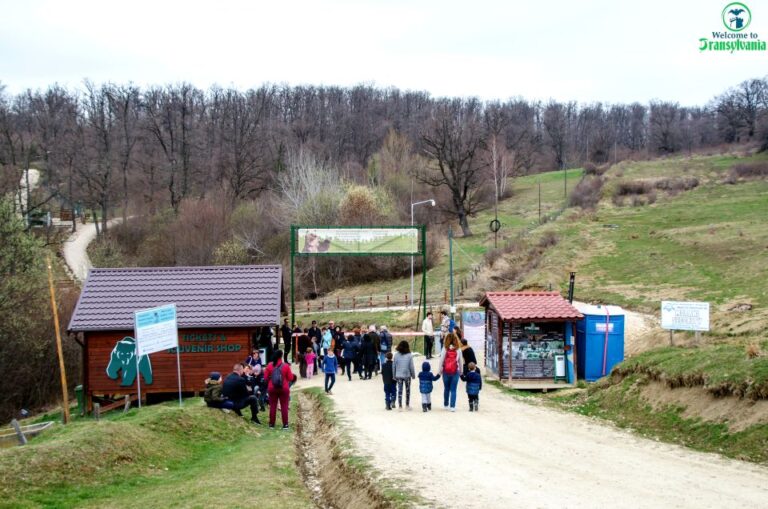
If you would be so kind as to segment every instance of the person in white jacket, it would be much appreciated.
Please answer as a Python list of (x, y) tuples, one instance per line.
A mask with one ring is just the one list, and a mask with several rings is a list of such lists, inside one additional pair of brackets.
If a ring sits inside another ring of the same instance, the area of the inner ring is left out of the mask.
[(432, 320), (432, 312), (428, 312), (425, 318), (422, 323), (422, 328), (421, 330), (424, 335), (424, 354), (427, 359), (431, 359), (434, 343), (435, 336), (433, 323)]

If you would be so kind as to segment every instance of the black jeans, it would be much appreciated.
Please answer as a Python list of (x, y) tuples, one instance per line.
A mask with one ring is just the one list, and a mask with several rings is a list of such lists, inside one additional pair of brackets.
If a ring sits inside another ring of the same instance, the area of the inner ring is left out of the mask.
[(424, 351), (425, 357), (430, 358), (432, 357), (432, 352), (434, 344), (434, 336), (426, 336), (425, 334), (424, 339)]
[(330, 392), (335, 383), (336, 375), (335, 373), (325, 373), (325, 392)]
[(251, 419), (253, 420), (257, 419), (258, 409), (258, 400), (255, 395), (251, 395), (239, 401), (233, 401), (233, 410), (237, 415), (242, 416), (241, 409), (245, 408), (246, 406), (250, 406), (251, 414)]

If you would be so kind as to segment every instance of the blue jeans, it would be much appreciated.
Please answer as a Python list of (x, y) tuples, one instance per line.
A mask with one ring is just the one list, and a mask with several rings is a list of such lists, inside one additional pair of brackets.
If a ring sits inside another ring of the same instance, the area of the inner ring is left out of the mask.
[(379, 357), (380, 366), (379, 369), (381, 369), (384, 365), (386, 361), (386, 352), (380, 352)]
[(454, 409), (456, 405), (457, 389), (459, 377), (459, 373), (457, 373), (450, 375), (443, 373), (442, 377), (444, 385), (444, 406), (449, 406), (449, 395), (450, 397), (450, 407)]
[(393, 382), (394, 383), (384, 384), (385, 399), (385, 403), (389, 403), (394, 405), (396, 399), (397, 389), (397, 384)]

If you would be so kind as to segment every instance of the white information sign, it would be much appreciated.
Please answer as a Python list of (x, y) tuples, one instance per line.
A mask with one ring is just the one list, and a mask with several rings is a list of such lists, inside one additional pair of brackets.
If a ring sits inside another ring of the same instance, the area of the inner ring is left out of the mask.
[(669, 301), (662, 301), (661, 306), (661, 327), (668, 330), (709, 331), (709, 324), (710, 304), (706, 302), (691, 302)]
[(178, 347), (178, 335), (175, 303), (150, 309), (135, 312), (135, 330), (138, 352), (139, 356)]

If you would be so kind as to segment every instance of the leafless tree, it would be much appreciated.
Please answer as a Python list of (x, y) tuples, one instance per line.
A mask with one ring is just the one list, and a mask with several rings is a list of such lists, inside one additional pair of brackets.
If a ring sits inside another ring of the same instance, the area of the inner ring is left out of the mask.
[(483, 171), (486, 165), (482, 162), (478, 152), (486, 143), (482, 135), (481, 114), (481, 104), (475, 99), (463, 100), (445, 100), (438, 104), (428, 130), (421, 136), (425, 154), (433, 160), (435, 167), (415, 172), (414, 178), (431, 187), (445, 187), (450, 193), (452, 207), (450, 211), (458, 220), (464, 236), (471, 236), (468, 218), (479, 203), (477, 193), (483, 183)]

